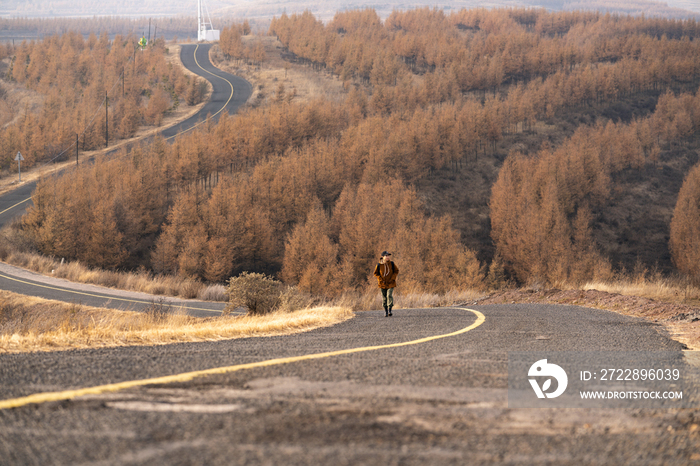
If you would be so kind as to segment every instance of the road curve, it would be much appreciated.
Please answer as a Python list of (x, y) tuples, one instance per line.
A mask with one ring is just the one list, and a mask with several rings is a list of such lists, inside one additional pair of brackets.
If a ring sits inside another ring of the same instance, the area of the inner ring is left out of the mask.
[(120, 310), (131, 310), (140, 311), (156, 306), (167, 312), (183, 311), (190, 315), (198, 317), (209, 317), (221, 315), (226, 303), (182, 299), (130, 291), (118, 290), (101, 286), (77, 283), (62, 279), (46, 276), (0, 262), (0, 289), (9, 290), (16, 293), (48, 299), (90, 306)]
[(224, 72), (212, 65), (209, 59), (210, 44), (189, 45), (182, 45), (180, 58), (185, 68), (206, 79), (211, 83), (213, 90), (209, 100), (197, 114), (178, 124), (163, 130), (161, 134), (167, 139), (171, 138), (195, 128), (204, 121), (209, 114), (215, 122), (224, 111), (231, 115), (235, 114), (248, 100), (252, 94), (252, 86), (246, 79)]
[[(208, 54), (212, 44), (188, 44), (181, 47), (181, 61), (188, 70), (208, 80), (211, 84), (213, 89), (211, 97), (201, 110), (191, 117), (184, 121), (165, 129), (160, 133), (167, 139), (172, 139), (197, 127), (209, 116), (216, 122), (223, 112), (233, 115), (244, 105), (252, 94), (252, 86), (249, 82), (242, 78), (222, 71), (212, 65)], [(0, 195), (0, 228), (4, 227), (17, 217), (22, 215), (31, 203), (31, 195), (36, 187), (36, 182), (26, 182), (13, 190)]]
[[(0, 276), (0, 289), (56, 300), (81, 303), (87, 305), (123, 309), (140, 309), (150, 306), (154, 303), (166, 303), (172, 306), (183, 307), (192, 315), (207, 316), (220, 312), (224, 305), (220, 303), (203, 303), (135, 293), (127, 294), (104, 288), (95, 287), (87, 292), (76, 285), (76, 289), (72, 290), (73, 285), (65, 281), (52, 284), (42, 282), (38, 275), (29, 277), (18, 275), (19, 268), (5, 267)], [(212, 44), (189, 44), (181, 46), (181, 61), (187, 69), (205, 78), (211, 83), (213, 90), (210, 99), (199, 112), (181, 123), (165, 129), (161, 133), (166, 139), (170, 140), (197, 127), (209, 116), (216, 122), (223, 112), (234, 114), (245, 104), (252, 93), (252, 85), (244, 79), (224, 72), (213, 66), (209, 59), (209, 50)], [(28, 182), (11, 191), (0, 195), (0, 228), (4, 227), (16, 218), (24, 214), (31, 201), (31, 195), (36, 187), (36, 182)]]
[[(506, 400), (509, 351), (679, 351), (683, 348), (654, 324), (609, 312), (573, 306), (533, 305), (493, 305), (462, 308), (395, 310), (395, 317), (386, 319), (380, 311), (360, 312), (354, 319), (332, 327), (290, 336), (175, 345), (10, 355), (0, 355), (0, 400), (149, 378), (149, 384), (67, 400), (38, 403), (0, 410), (0, 456), (15, 464), (490, 464), (495, 463), (520, 464), (689, 464), (698, 446), (693, 411), (673, 410), (510, 409)], [(243, 364), (246, 368), (162, 384), (152, 378)], [(479, 313), (486, 317), (478, 327)], [(286, 358), (282, 363), (263, 364)]]

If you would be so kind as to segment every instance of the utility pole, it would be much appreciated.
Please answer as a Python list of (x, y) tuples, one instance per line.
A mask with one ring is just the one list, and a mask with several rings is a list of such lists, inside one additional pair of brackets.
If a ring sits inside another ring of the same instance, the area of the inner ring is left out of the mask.
[(105, 122), (105, 132), (106, 146), (107, 148), (109, 144), (108, 125), (108, 106), (109, 104), (108, 95), (106, 95), (105, 100), (106, 121)]
[(76, 166), (78, 166), (79, 162), (78, 158), (78, 154), (79, 148), (78, 150), (79, 140), (79, 136), (77, 132), (76, 134), (76, 149), (75, 153), (76, 159)]
[(148, 41), (150, 44), (150, 40), (151, 24), (151, 18), (149, 18), (149, 22), (148, 37)]

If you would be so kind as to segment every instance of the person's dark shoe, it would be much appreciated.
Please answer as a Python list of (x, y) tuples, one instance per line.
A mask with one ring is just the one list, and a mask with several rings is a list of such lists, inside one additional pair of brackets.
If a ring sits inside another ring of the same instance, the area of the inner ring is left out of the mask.
[(392, 313), (392, 309), (390, 306), (388, 309), (388, 316), (392, 316), (393, 315)]

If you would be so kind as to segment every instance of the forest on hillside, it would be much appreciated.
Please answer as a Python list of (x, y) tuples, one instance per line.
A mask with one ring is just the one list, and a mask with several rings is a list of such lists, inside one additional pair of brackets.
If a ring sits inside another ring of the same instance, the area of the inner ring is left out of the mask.
[[(154, 41), (145, 50), (139, 47), (135, 36), (118, 36), (111, 41), (105, 33), (99, 36), (92, 34), (86, 39), (74, 31), (64, 34), (51, 36), (41, 41), (25, 42), (17, 46), (0, 44), (0, 59), (6, 63), (4, 78), (0, 83), (0, 170), (12, 166), (16, 152), (22, 152), (25, 167), (30, 168), (38, 164), (63, 160), (73, 155), (77, 137), (79, 150), (92, 150), (104, 147), (106, 143), (132, 137), (140, 126), (160, 126), (164, 115), (184, 102), (192, 105), (198, 103), (203, 96), (196, 79), (191, 79), (178, 67), (166, 62), (166, 48), (163, 41)], [(39, 111), (34, 112), (27, 106), (21, 109), (9, 93), (10, 85), (18, 84), (40, 97)]]
[[(464, 10), (449, 15), (431, 8), (393, 13), (383, 22), (373, 9), (339, 13), (326, 25), (309, 13), (277, 17), (269, 28), (294, 60), (343, 81), (348, 91), (344, 101), (318, 100), (303, 104), (280, 88), (268, 105), (223, 118), (171, 144), (161, 140), (69, 174), (42, 180), (34, 195), (34, 207), (18, 226), (31, 247), (47, 254), (110, 269), (146, 269), (220, 282), (243, 271), (268, 272), (308, 292), (328, 295), (365, 286), (380, 250), (390, 249), (401, 266), (403, 286), (417, 291), (444, 292), (457, 288), (497, 286), (507, 278), (522, 283), (576, 283), (613, 277), (620, 270), (597, 238), (600, 220), (609, 214), (624, 177), (644, 180), (670, 165), (696, 151), (700, 126), (700, 25), (694, 21), (626, 17), (583, 12), (555, 13), (532, 9)], [(679, 271), (698, 277), (693, 261), (700, 230), (697, 208), (700, 179), (694, 170), (682, 186), (673, 220), (666, 223), (673, 263)], [(452, 179), (472, 182), (452, 188), (456, 197), (472, 190), (481, 177), (489, 193), (444, 212), (438, 200)], [(231, 59), (250, 59), (251, 49), (241, 45), (242, 25), (222, 30), (221, 51)], [(474, 209), (488, 215), (486, 234), (475, 241), (461, 225)], [(645, 103), (613, 118), (603, 116), (607, 110), (631, 102)], [(571, 128), (571, 114), (582, 118)], [(567, 127), (553, 135), (552, 128)]]

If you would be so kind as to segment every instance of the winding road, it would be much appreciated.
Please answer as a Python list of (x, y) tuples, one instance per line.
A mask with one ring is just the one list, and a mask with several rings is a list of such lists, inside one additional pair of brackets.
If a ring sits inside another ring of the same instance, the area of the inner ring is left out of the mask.
[[(7, 290), (23, 294), (99, 307), (136, 310), (151, 306), (155, 303), (176, 307), (196, 316), (209, 316), (219, 314), (224, 307), (223, 303), (202, 302), (147, 295), (142, 293), (120, 292), (102, 287), (73, 284), (65, 281), (57, 280), (0, 263), (0, 289)], [(186, 120), (163, 130), (161, 133), (168, 141), (195, 128), (204, 122), (209, 115), (215, 122), (223, 112), (234, 114), (245, 104), (252, 93), (252, 85), (242, 78), (222, 71), (212, 65), (209, 59), (209, 50), (212, 44), (188, 44), (181, 47), (181, 61), (187, 69), (207, 79), (212, 85), (213, 90), (210, 99), (199, 112)], [(26, 182), (16, 189), (0, 196), (0, 229), (22, 214), (31, 203), (31, 195), (36, 187), (36, 182)]]

